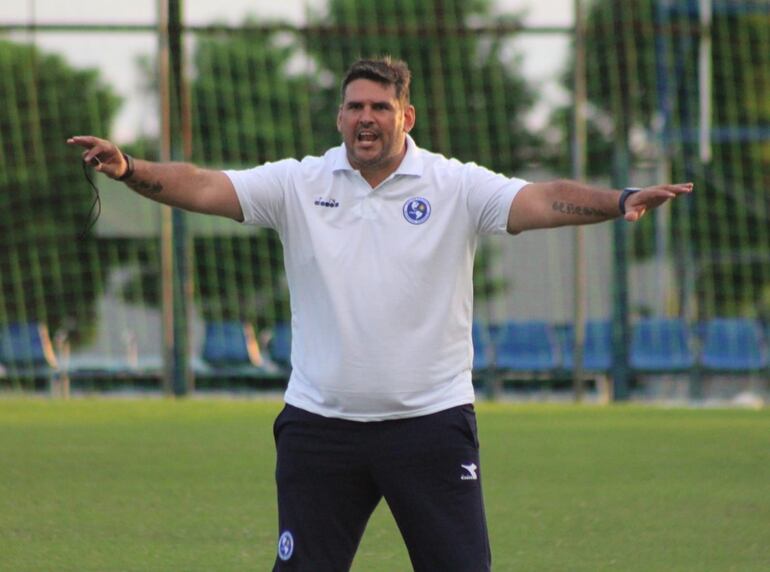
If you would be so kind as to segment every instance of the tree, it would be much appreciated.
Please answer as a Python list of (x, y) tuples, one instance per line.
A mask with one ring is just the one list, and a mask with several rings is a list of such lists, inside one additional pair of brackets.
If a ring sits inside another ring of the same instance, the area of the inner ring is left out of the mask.
[[(245, 168), (289, 157), (301, 157), (314, 151), (310, 98), (315, 77), (307, 73), (293, 70), (292, 61), (298, 54), (298, 43), (277, 27), (265, 30), (255, 27), (255, 20), (247, 19), (243, 25), (251, 31), (230, 35), (215, 35), (199, 38), (194, 59), (196, 76), (192, 85), (193, 133), (193, 161), (207, 164)], [(284, 274), (282, 245), (275, 231), (266, 229), (256, 229), (245, 236), (200, 238), (195, 241), (195, 280), (201, 309), (206, 317), (240, 318), (254, 322), (261, 327), (288, 320), (290, 314)]]
[(119, 105), (119, 98), (101, 82), (96, 71), (73, 69), (59, 56), (41, 53), (35, 46), (0, 40), (0, 101), (4, 102), (0, 108), (0, 232), (4, 241), (0, 256), (0, 322), (39, 321), (47, 323), (52, 331), (76, 319), (78, 333), (83, 336), (93, 326), (96, 301), (102, 289), (108, 266), (98, 240), (90, 235), (79, 238), (87, 223), (87, 218), (94, 196), (84, 177), (79, 154), (65, 145), (66, 138), (75, 133), (108, 132), (110, 122)]
[[(607, 172), (612, 152), (622, 146), (629, 148), (637, 160), (652, 158), (645, 154), (660, 143), (657, 120), (665, 117), (670, 145), (665, 151), (675, 180), (695, 180), (696, 192), (692, 199), (674, 202), (672, 213), (672, 244), (688, 244), (695, 256), (698, 306), (706, 314), (731, 314), (753, 309), (770, 285), (770, 256), (768, 228), (770, 209), (770, 100), (762, 95), (770, 83), (770, 11), (753, 2), (714, 0), (711, 32), (713, 159), (704, 163), (699, 157), (697, 136), (699, 125), (699, 19), (698, 3), (685, 0), (664, 3), (653, 0), (595, 0), (587, 13), (586, 59), (590, 134), (588, 142), (589, 173)], [(648, 217), (635, 227), (635, 253), (640, 257), (650, 256), (655, 217)], [(560, 110), (553, 121), (569, 134), (568, 111)], [(564, 75), (564, 84), (571, 90), (571, 61)], [(648, 145), (632, 146), (631, 141), (637, 134)], [(685, 264), (681, 250), (679, 267)]]
[[(194, 163), (219, 168), (247, 168), (270, 161), (309, 154), (313, 148), (313, 135), (310, 126), (309, 86), (314, 78), (293, 71), (291, 63), (297, 52), (296, 42), (287, 42), (280, 26), (263, 29), (247, 18), (243, 29), (233, 34), (215, 32), (197, 37), (190, 84)], [(193, 268), (197, 304), (205, 320), (234, 319), (250, 321), (262, 328), (289, 318), (289, 308), (286, 293), (281, 242), (274, 230), (254, 229), (247, 234), (196, 237), (194, 241)], [(157, 259), (147, 257), (137, 281), (131, 282), (125, 294), (130, 300), (140, 296), (145, 303), (159, 305), (159, 289), (150, 285), (158, 284), (160, 272)], [(152, 149), (152, 142), (138, 141), (135, 146)]]
[(291, 37), (286, 38), (278, 28), (262, 30), (250, 18), (244, 22), (244, 31), (232, 35), (216, 34), (198, 38), (194, 60), (195, 78), (192, 84), (193, 159), (204, 164), (244, 166), (248, 167), (287, 157), (300, 157), (314, 151), (314, 137), (310, 128), (311, 120), (310, 92), (313, 81), (313, 76), (292, 70), (292, 58), (298, 55), (298, 45)]
[[(533, 93), (521, 74), (520, 57), (511, 48), (509, 37), (492, 29), (498, 25), (516, 26), (517, 18), (493, 18), (489, 0), (395, 0), (388, 2), (349, 0), (330, 0), (326, 16), (317, 16), (306, 37), (308, 52), (333, 79), (315, 101), (319, 110), (312, 115), (324, 122), (316, 131), (330, 130), (340, 100), (339, 83), (348, 65), (360, 57), (373, 57), (388, 54), (406, 61), (413, 73), (411, 97), (418, 113), (413, 135), (419, 145), (462, 160), (476, 161), (496, 171), (513, 174), (521, 169), (540, 142), (525, 126), (526, 114), (534, 103)], [(491, 29), (478, 33), (473, 27), (484, 24)], [(328, 142), (337, 145), (340, 139), (333, 132)]]

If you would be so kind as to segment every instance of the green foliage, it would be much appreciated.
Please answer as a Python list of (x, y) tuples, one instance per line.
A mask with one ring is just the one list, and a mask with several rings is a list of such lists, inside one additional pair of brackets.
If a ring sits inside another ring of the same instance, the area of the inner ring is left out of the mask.
[(653, 115), (657, 110), (656, 54), (655, 49), (656, 31), (654, 27), (654, 0), (599, 0), (592, 5), (587, 16), (586, 45), (586, 57), (590, 70), (587, 76), (587, 95), (592, 104), (606, 113), (612, 124), (612, 131), (616, 138), (627, 137), (633, 125), (649, 126)]
[[(763, 96), (770, 84), (770, 11), (759, 3), (715, 1), (711, 34), (713, 158), (708, 162), (701, 162), (697, 140), (699, 120), (699, 29), (697, 3), (684, 1), (662, 3), (651, 0), (595, 0), (588, 11), (586, 45), (588, 112), (588, 174), (608, 174), (614, 148), (629, 144), (635, 161), (667, 159), (673, 180), (694, 180), (697, 189), (692, 199), (681, 199), (673, 205), (670, 243), (678, 248), (679, 265), (690, 264), (696, 268), (698, 307), (706, 314), (735, 314), (761, 302), (762, 292), (770, 288), (770, 191), (770, 100)], [(650, 220), (635, 226), (633, 250), (640, 257), (653, 255), (654, 222)], [(565, 135), (555, 156), (568, 157), (564, 147), (571, 138), (571, 109), (563, 109), (554, 115), (553, 122)], [(661, 144), (658, 119), (665, 116), (669, 138), (664, 149), (653, 149)], [(565, 69), (564, 84), (571, 90), (574, 59)], [(687, 243), (696, 260), (687, 263), (682, 243)]]
[[(322, 119), (335, 116), (340, 101), (339, 84), (348, 66), (360, 57), (375, 57), (387, 54), (407, 61), (413, 75), (411, 99), (417, 110), (417, 123), (411, 134), (422, 147), (467, 161), (475, 161), (499, 172), (515, 175), (539, 141), (524, 126), (525, 115), (534, 103), (534, 95), (521, 74), (519, 55), (511, 49), (510, 39), (491, 33), (473, 32), (472, 25), (501, 23), (491, 15), (491, 3), (487, 0), (395, 0), (388, 2), (349, 0), (330, 0), (327, 13), (316, 17), (318, 29), (306, 36), (307, 50), (334, 79), (326, 87), (323, 104), (313, 116)], [(340, 141), (336, 135), (330, 141)]]
[[(569, 106), (557, 108), (552, 113), (550, 119), (550, 129), (553, 135), (545, 154), (545, 161), (555, 172), (570, 176), (572, 171), (572, 148), (574, 137), (574, 110), (571, 104)], [(613, 144), (611, 134), (608, 130), (606, 123), (597, 118), (594, 109), (587, 122), (586, 129), (586, 176), (591, 177), (607, 176), (610, 171), (612, 162)], [(564, 83), (571, 91), (571, 78), (566, 78), (566, 73)]]
[[(302, 156), (311, 152), (313, 136), (309, 126), (309, 108), (308, 77), (291, 71), (291, 61), (298, 49), (276, 30), (263, 32), (252, 28), (249, 32), (203, 34), (196, 38), (190, 89), (192, 106), (193, 162), (215, 168), (246, 168), (291, 156)], [(282, 247), (276, 233), (266, 229), (253, 229), (249, 235), (196, 237), (192, 243), (192, 272), (199, 309), (206, 320), (237, 319), (251, 321), (261, 328), (289, 318), (289, 309), (284, 279)], [(122, 293), (125, 299), (155, 306), (160, 304), (160, 259), (152, 253), (152, 245), (143, 244), (139, 271)], [(159, 147), (156, 141), (141, 139), (126, 148), (143, 157), (159, 160)], [(148, 77), (144, 84), (149, 91), (157, 89), (148, 75), (154, 73), (153, 67), (144, 61), (139, 63)], [(244, 28), (254, 23), (246, 20)]]
[[(711, 32), (712, 52), (712, 125), (715, 134), (712, 138), (712, 161), (704, 163), (700, 161), (695, 135), (698, 126), (697, 65), (697, 42), (682, 35), (682, 29), (695, 26), (693, 20), (681, 16), (672, 23), (669, 54), (677, 54), (681, 62), (669, 75), (669, 97), (673, 103), (672, 122), (675, 155), (672, 165), (675, 176), (681, 179), (696, 179), (697, 200), (683, 202), (674, 209), (673, 227), (680, 229), (677, 238), (691, 241), (697, 274), (699, 310), (705, 315), (755, 314), (755, 306), (761, 303), (763, 289), (770, 287), (770, 234), (767, 229), (770, 217), (770, 109), (762, 87), (770, 85), (770, 10), (757, 4), (716, 2)], [(758, 137), (745, 136), (752, 131), (761, 133)]]
[(194, 240), (196, 286), (201, 310), (205, 319), (237, 319), (250, 321), (260, 329), (289, 319), (290, 313), (288, 294), (285, 283), (282, 245), (276, 232), (266, 229), (256, 229), (248, 236), (201, 238)]
[(84, 177), (78, 151), (66, 147), (65, 140), (71, 134), (106, 133), (120, 102), (109, 87), (103, 85), (95, 71), (74, 69), (58, 56), (43, 53), (33, 46), (0, 40), (0, 213), (0, 232), (4, 241), (0, 256), (0, 322), (36, 320), (46, 322), (52, 331), (76, 318), (80, 332), (86, 331), (93, 320), (95, 302), (102, 288), (109, 264), (94, 238), (80, 239), (94, 196)]
[[(193, 159), (196, 163), (218, 167), (247, 168), (288, 157), (301, 157), (314, 151), (309, 87), (312, 78), (292, 70), (291, 62), (298, 52), (296, 41), (280, 32), (253, 30), (231, 35), (208, 35), (198, 38), (194, 60), (195, 70), (192, 85)], [(256, 229), (247, 237), (196, 238), (194, 268), (196, 289), (201, 310), (206, 319), (239, 319), (252, 321), (261, 327), (289, 318), (289, 309), (285, 291), (282, 246), (274, 231)]]
[[(589, 176), (607, 175), (611, 169), (613, 150), (617, 144), (627, 144), (632, 129), (651, 130), (658, 103), (657, 97), (655, 37), (653, 10), (655, 0), (596, 0), (589, 4), (586, 16), (585, 43), (587, 112), (586, 157), (586, 171)], [(551, 122), (561, 136), (556, 138), (556, 144), (550, 155), (550, 161), (560, 172), (569, 172), (571, 164), (571, 150), (574, 128), (574, 110), (571, 103), (554, 111)], [(573, 49), (561, 78), (562, 86), (574, 93), (575, 53)]]
[[(192, 85), (193, 125), (193, 160), (199, 163), (248, 167), (288, 157), (302, 157), (314, 149), (312, 132), (309, 127), (311, 113), (308, 76), (292, 70), (291, 61), (298, 53), (297, 43), (293, 37), (277, 31), (261, 31), (254, 29), (246, 33), (199, 36), (194, 61), (195, 79)], [(247, 20), (243, 25), (248, 26), (251, 22)]]

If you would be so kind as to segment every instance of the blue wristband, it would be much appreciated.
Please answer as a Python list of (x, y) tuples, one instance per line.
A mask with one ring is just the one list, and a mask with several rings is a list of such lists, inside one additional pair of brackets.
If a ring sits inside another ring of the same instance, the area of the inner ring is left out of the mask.
[(627, 187), (621, 193), (618, 204), (620, 213), (623, 215), (626, 213), (625, 207), (625, 203), (627, 199), (630, 195), (638, 192), (642, 190), (641, 188)]

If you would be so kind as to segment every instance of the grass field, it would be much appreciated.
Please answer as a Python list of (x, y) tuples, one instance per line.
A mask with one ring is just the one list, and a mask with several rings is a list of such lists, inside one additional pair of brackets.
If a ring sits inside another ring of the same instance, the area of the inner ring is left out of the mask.
[[(87, 571), (269, 571), (275, 554), (276, 515), (274, 502), (272, 422), (280, 403), (243, 400), (76, 400), (65, 402), (7, 397), (0, 399), (0, 571)], [(770, 411), (657, 409), (628, 406), (595, 407), (483, 404), (478, 405), (486, 499), (496, 571), (770, 571)], [(353, 568), (358, 572), (410, 571), (407, 555), (386, 506), (380, 506), (370, 524)]]

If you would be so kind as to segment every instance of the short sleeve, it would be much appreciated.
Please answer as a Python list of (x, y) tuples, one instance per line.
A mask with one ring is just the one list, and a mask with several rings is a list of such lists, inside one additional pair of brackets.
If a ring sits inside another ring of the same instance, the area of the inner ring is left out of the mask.
[(278, 162), (268, 163), (246, 170), (228, 170), (224, 172), (230, 179), (234, 187), (244, 215), (244, 224), (249, 224), (277, 229), (281, 226), (281, 222), (284, 218), (285, 195), (291, 180), (291, 171), (298, 161), (291, 159), (287, 159)]
[(507, 223), (511, 205), (516, 194), (529, 182), (518, 178), (510, 178), (479, 166), (473, 163), (464, 164), (465, 170), (463, 179), (465, 190), (467, 194), (467, 203), (472, 218), (475, 222), (478, 234), (503, 234), (507, 232)]

